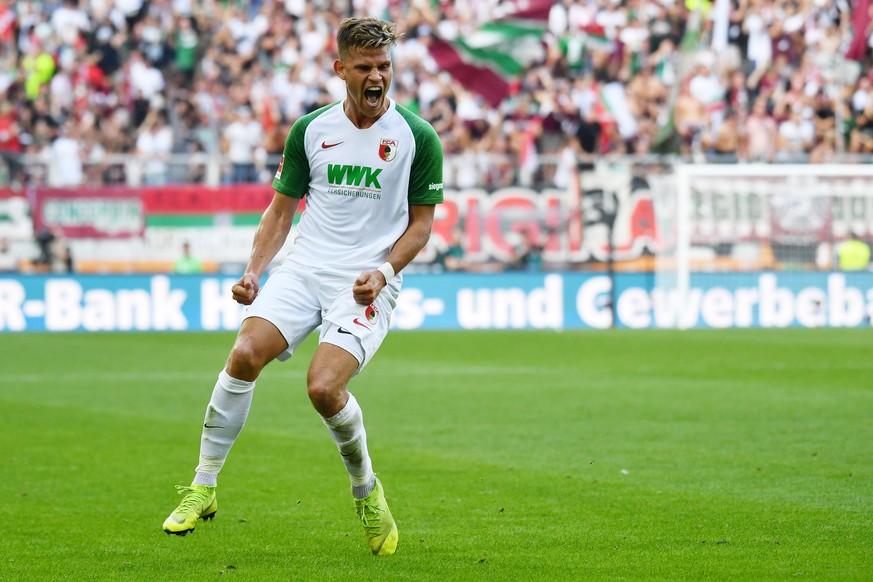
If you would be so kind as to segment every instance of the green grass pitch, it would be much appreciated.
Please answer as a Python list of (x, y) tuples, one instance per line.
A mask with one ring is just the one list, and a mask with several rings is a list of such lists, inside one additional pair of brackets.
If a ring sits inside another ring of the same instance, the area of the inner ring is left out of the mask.
[(178, 500), (173, 485), (191, 482), (205, 405), (234, 336), (227, 334), (124, 334), (0, 335), (0, 580), (651, 580), (872, 579), (873, 566), (873, 332), (860, 330), (817, 330), (393, 333), (366, 371), (350, 385), (364, 409), (371, 453), (401, 531), (399, 554), (385, 559), (370, 555), (355, 517), (346, 475), (336, 449), (305, 396), (305, 369), (315, 344), (310, 340), (290, 362), (270, 364), (258, 382), (250, 418), (220, 478), (218, 515), (186, 537), (165, 536), (160, 524)]

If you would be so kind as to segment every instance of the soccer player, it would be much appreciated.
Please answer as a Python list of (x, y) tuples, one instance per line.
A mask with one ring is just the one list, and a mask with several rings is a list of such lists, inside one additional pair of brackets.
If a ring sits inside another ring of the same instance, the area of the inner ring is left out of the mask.
[[(216, 480), (230, 449), (246, 421), (256, 380), (264, 366), (275, 358), (285, 361), (309, 334), (321, 325), (319, 342), (307, 373), (308, 395), (339, 449), (350, 479), (356, 510), (372, 553), (382, 555), (394, 554), (399, 536), (379, 479), (375, 477), (368, 451), (362, 411), (346, 384), (370, 361), (386, 335), (402, 282), (401, 271), (429, 240), (436, 204), (442, 202), (442, 146), (433, 127), (387, 97), (393, 74), (390, 50), (400, 36), (393, 23), (373, 18), (344, 19), (336, 35), (339, 56), (333, 70), (347, 85), (347, 98), (301, 117), (291, 128), (273, 184), (274, 196), (258, 225), (247, 270), (232, 289), (233, 299), (248, 307), (225, 367), (220, 373), (206, 411), (201, 440), (199, 463), (191, 487), (178, 486), (183, 499), (162, 525), (167, 533), (184, 534), (194, 529), (197, 519), (210, 519), (216, 512)], [(305, 194), (308, 200), (289, 253), (260, 289), (258, 281), (287, 238), (298, 203)]]

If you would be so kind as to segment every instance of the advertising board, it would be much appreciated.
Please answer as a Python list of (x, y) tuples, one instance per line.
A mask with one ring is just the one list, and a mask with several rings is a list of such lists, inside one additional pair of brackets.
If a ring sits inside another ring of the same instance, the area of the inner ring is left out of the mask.
[[(530, 273), (407, 275), (391, 325), (398, 330), (601, 329), (613, 327), (639, 329), (687, 327), (696, 328), (869, 327), (873, 308), (873, 272), (841, 273), (785, 273), (761, 272), (736, 274), (693, 274), (689, 293), (681, 302), (675, 291), (654, 287), (651, 273), (616, 273), (614, 293), (608, 276), (595, 273)], [(230, 288), (236, 278), (195, 275), (97, 275), (87, 276), (15, 275), (0, 278), (0, 332), (165, 331), (237, 330), (245, 310), (230, 299)]]

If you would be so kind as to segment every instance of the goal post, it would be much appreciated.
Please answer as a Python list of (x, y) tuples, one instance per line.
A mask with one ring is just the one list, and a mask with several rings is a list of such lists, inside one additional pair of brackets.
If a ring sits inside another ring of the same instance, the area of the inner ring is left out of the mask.
[(655, 262), (655, 291), (668, 299), (677, 315), (669, 326), (683, 328), (695, 325), (681, 314), (692, 298), (691, 291), (696, 287), (722, 284), (729, 289), (736, 281), (749, 280), (752, 274), (781, 277), (801, 289), (807, 283), (824, 289), (821, 309), (827, 309), (828, 285), (822, 285), (830, 273), (841, 271), (836, 255), (840, 245), (852, 236), (873, 244), (873, 165), (810, 165), (678, 164), (672, 174), (650, 182), (654, 209), (661, 237), (661, 247)]

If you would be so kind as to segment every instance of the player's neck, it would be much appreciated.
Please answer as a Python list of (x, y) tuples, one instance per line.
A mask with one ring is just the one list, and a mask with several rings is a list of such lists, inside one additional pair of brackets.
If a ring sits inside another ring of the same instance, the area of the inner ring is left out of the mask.
[(347, 98), (343, 106), (346, 117), (359, 129), (369, 129), (390, 109), (391, 101), (386, 99), (382, 111), (376, 116), (372, 117), (364, 115), (356, 106), (352, 100)]

